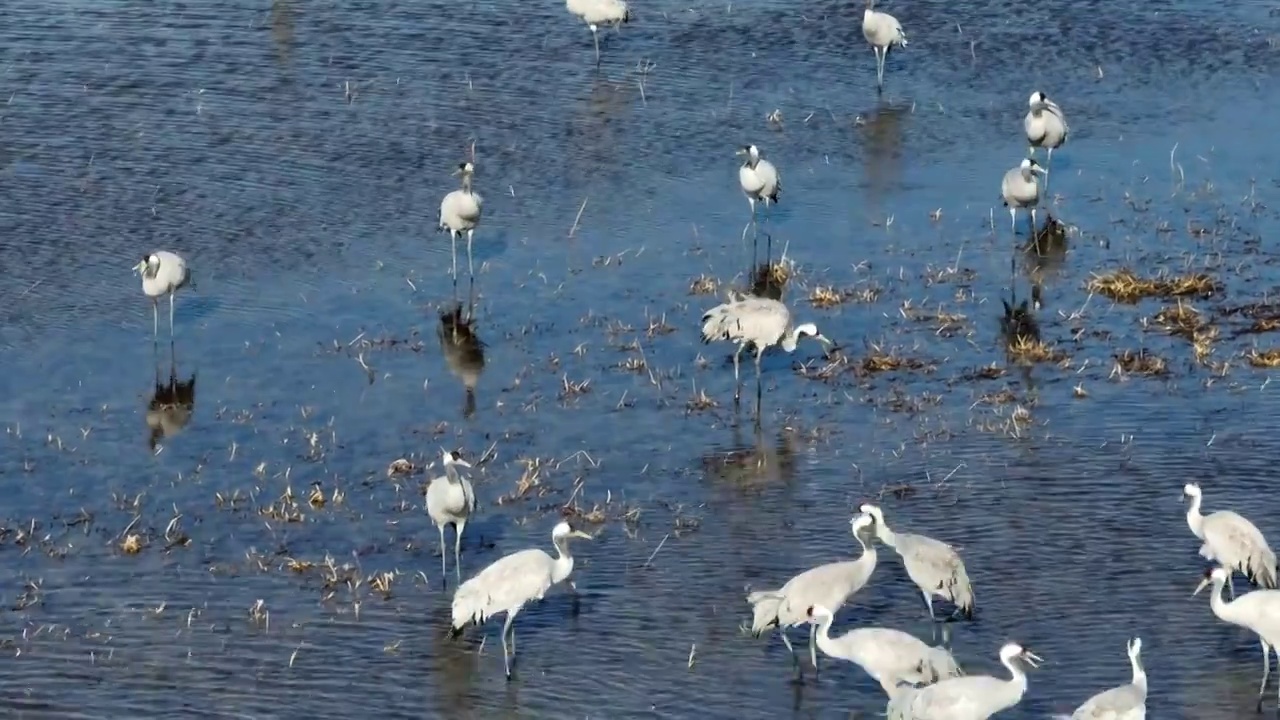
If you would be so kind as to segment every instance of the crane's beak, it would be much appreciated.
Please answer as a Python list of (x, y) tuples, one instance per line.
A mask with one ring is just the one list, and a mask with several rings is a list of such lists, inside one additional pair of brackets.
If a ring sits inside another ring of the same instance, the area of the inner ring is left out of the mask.
[(467, 468), (472, 468), (472, 465), (468, 462), (459, 458), (460, 459), (453, 460), (453, 464), (460, 467)]
[(1033, 668), (1039, 667), (1044, 661), (1041, 657), (1028, 650), (1024, 650), (1023, 656), (1026, 662)]
[(1050, 172), (1042, 166), (1037, 165), (1033, 167), (1033, 171), (1037, 172), (1043, 176), (1047, 176)]
[(584, 532), (575, 530), (569, 533), (569, 537), (571, 537), (588, 540), (592, 540), (593, 536)]
[(144, 271), (146, 267), (146, 263), (143, 261), (139, 261), (133, 268), (133, 273), (140, 273)]
[(1211, 578), (1204, 578), (1198, 585), (1193, 593), (1193, 597), (1197, 595), (1205, 588), (1211, 584)]

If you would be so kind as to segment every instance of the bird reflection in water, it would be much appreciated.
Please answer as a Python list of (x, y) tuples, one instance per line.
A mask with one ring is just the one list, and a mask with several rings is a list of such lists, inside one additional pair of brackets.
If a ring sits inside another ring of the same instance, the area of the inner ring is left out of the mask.
[(294, 23), (293, 18), (294, 6), (294, 0), (273, 0), (271, 7), (271, 30), (276, 49), (277, 58), (282, 65), (288, 65), (294, 38)]
[(196, 386), (196, 375), (194, 371), (188, 380), (183, 381), (178, 379), (175, 353), (171, 344), (169, 377), (167, 382), (161, 381), (161, 370), (158, 358), (155, 365), (154, 390), (148, 402), (145, 419), (149, 430), (148, 444), (153, 454), (161, 440), (175, 435), (185, 428), (190, 421), (194, 410)]
[(469, 419), (474, 415), (476, 408), (475, 390), (485, 365), (484, 343), (476, 334), (474, 328), (474, 295), (472, 295), (464, 312), (462, 303), (457, 300), (440, 312), (437, 331), (442, 352), (451, 374), (461, 382), (465, 390), (464, 417)]
[(703, 455), (701, 461), (703, 469), (708, 477), (726, 481), (739, 487), (748, 488), (772, 484), (777, 482), (788, 483), (794, 478), (798, 455), (794, 429), (782, 428), (772, 443), (767, 442), (763, 429), (756, 425), (752, 445), (743, 444), (741, 436), (741, 426), (735, 426), (732, 446), (718, 448)]
[(1023, 267), (1032, 285), (1031, 303), (1036, 311), (1043, 307), (1043, 289), (1046, 277), (1057, 276), (1064, 265), (1068, 246), (1068, 235), (1066, 226), (1059, 220), (1049, 215), (1042, 230), (1038, 228), (1034, 235), (1022, 248)]
[(753, 266), (750, 273), (749, 293), (754, 296), (780, 301), (789, 275), (783, 262), (775, 263), (766, 261)]
[(860, 131), (861, 143), (864, 148), (864, 169), (868, 191), (868, 207), (882, 218), (887, 212), (882, 206), (882, 200), (901, 186), (903, 173), (903, 139), (907, 121), (911, 114), (911, 106), (895, 106), (887, 104), (882, 104), (865, 116), (859, 116), (856, 121)]

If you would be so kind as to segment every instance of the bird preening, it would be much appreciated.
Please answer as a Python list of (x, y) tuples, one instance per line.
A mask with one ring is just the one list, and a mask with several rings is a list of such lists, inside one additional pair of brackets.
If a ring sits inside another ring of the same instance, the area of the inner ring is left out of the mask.
[(163, 296), (168, 295), (170, 307), (170, 335), (172, 340), (174, 333), (174, 296), (178, 290), (188, 285), (190, 278), (190, 272), (185, 260), (176, 254), (168, 251), (158, 250), (142, 257), (141, 261), (134, 267), (134, 271), (141, 275), (143, 292), (151, 299), (153, 306), (153, 338), (158, 338), (158, 301)]
[(1029, 99), (1029, 110), (1024, 119), (1024, 128), (1029, 145), (1029, 155), (1034, 156), (1036, 148), (1045, 148), (1047, 152), (1046, 167), (1051, 168), (1053, 151), (1067, 142), (1069, 130), (1064, 114), (1060, 106), (1054, 102), (1041, 90), (1032, 93)]

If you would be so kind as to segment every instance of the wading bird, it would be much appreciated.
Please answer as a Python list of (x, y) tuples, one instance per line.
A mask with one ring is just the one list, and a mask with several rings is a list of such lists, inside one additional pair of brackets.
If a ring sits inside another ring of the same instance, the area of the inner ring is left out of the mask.
[(452, 245), (452, 273), (455, 284), (457, 272), (456, 244), (459, 237), (465, 233), (467, 242), (468, 268), (474, 280), (474, 273), (472, 254), (472, 244), (474, 231), (481, 219), (483, 198), (480, 194), (473, 191), (472, 184), (475, 168), (473, 162), (465, 162), (460, 164), (453, 174), (461, 176), (461, 188), (448, 193), (441, 202), (439, 218), (439, 228), (450, 232)]
[(1237, 570), (1261, 588), (1277, 588), (1277, 559), (1260, 530), (1251, 522), (1235, 512), (1224, 510), (1205, 515), (1201, 514), (1202, 492), (1197, 483), (1187, 483), (1183, 490), (1184, 498), (1191, 500), (1186, 519), (1192, 531), (1203, 543), (1199, 553), (1205, 559), (1223, 566), (1228, 572), (1228, 587), (1231, 597), (1235, 597), (1231, 574)]
[(177, 291), (187, 285), (190, 279), (190, 272), (185, 260), (176, 254), (168, 251), (159, 250), (142, 257), (141, 261), (134, 267), (134, 271), (141, 274), (143, 291), (153, 302), (153, 337), (158, 337), (158, 301), (161, 296), (168, 295), (170, 306), (170, 333), (172, 339), (174, 332), (174, 296)]
[(874, 504), (863, 504), (859, 510), (875, 518), (875, 532), (879, 540), (896, 551), (901, 558), (910, 578), (919, 588), (927, 605), (931, 619), (935, 619), (931, 596), (936, 595), (955, 604), (957, 612), (972, 620), (975, 602), (972, 588), (964, 565), (957, 551), (946, 543), (923, 535), (894, 533), (885, 522), (882, 510)]
[(1024, 127), (1030, 147), (1029, 152), (1033, 156), (1037, 147), (1047, 148), (1046, 164), (1051, 170), (1052, 152), (1066, 143), (1069, 131), (1064, 114), (1060, 107), (1043, 92), (1038, 91), (1032, 93), (1029, 100), (1029, 110), (1024, 119)]
[(1000, 651), (1000, 662), (1011, 672), (1011, 680), (1004, 680), (988, 675), (952, 678), (921, 688), (902, 685), (890, 701), (887, 710), (888, 720), (984, 720), (1017, 704), (1028, 689), (1026, 674), (1016, 663), (1020, 658), (1034, 669), (1043, 660), (1014, 642), (1003, 646)]
[[(767, 219), (770, 206), (778, 203), (781, 188), (780, 177), (776, 167), (768, 160), (763, 159), (757, 145), (746, 145), (736, 151), (736, 155), (743, 156), (745, 160), (739, 171), (740, 186), (749, 201), (751, 215), (749, 223), (745, 226), (742, 235), (745, 240), (747, 230), (756, 225), (756, 205), (758, 201), (764, 205)], [(753, 264), (755, 260), (755, 241), (753, 237)], [(771, 239), (767, 254), (771, 253)]]
[(439, 533), (442, 569), (442, 577), (446, 576), (447, 570), (446, 561), (445, 526), (453, 524), (455, 532), (455, 573), (460, 583), (460, 541), (469, 517), (475, 512), (476, 500), (471, 482), (460, 474), (458, 468), (472, 467), (456, 453), (442, 450), (442, 463), (444, 474), (432, 479), (426, 491), (426, 506), (428, 514)]
[(1013, 168), (1006, 172), (1002, 180), (1001, 191), (1003, 203), (1009, 210), (1011, 217), (1011, 230), (1016, 236), (1016, 214), (1018, 209), (1023, 208), (1029, 209), (1031, 222), (1031, 235), (1034, 239), (1036, 232), (1036, 207), (1040, 198), (1040, 188), (1037, 174), (1047, 177), (1048, 171), (1042, 167), (1032, 158), (1024, 158), (1018, 167)]
[[(552, 541), (558, 555), (555, 559), (542, 550), (534, 548), (519, 551), (501, 558), (461, 585), (456, 591), (452, 604), (452, 624), (451, 637), (457, 637), (468, 624), (478, 624), (499, 613), (507, 613), (502, 632), (502, 640), (506, 677), (511, 678), (511, 662), (515, 654), (515, 638), (512, 622), (525, 604), (542, 599), (549, 588), (567, 579), (574, 567), (574, 559), (569, 549), (570, 538), (591, 539), (591, 535), (571, 529), (567, 522), (559, 522), (552, 531)], [(510, 647), (507, 640), (510, 634)]]
[(794, 577), (778, 590), (750, 592), (746, 597), (753, 610), (752, 635), (758, 637), (769, 628), (776, 628), (791, 656), (799, 679), (803, 677), (802, 667), (787, 635), (787, 629), (810, 623), (810, 655), (816, 675), (818, 670), (817, 659), (817, 628), (811, 621), (809, 608), (819, 606), (836, 612), (853, 595), (867, 584), (876, 566), (877, 554), (873, 545), (861, 534), (875, 523), (874, 518), (864, 513), (851, 519), (851, 531), (863, 549), (857, 560), (825, 564), (806, 571)]
[(1145, 720), (1145, 703), (1147, 695), (1147, 677), (1140, 660), (1141, 644), (1140, 638), (1134, 638), (1128, 644), (1128, 655), (1132, 669), (1132, 683), (1113, 688), (1095, 695), (1082, 705), (1070, 716), (1062, 715), (1056, 716), (1056, 720)]
[(877, 86), (878, 92), (882, 91), (885, 65), (890, 49), (894, 46), (906, 47), (908, 43), (900, 22), (890, 14), (874, 11), (874, 0), (866, 0), (862, 26), (863, 35), (872, 46), (875, 53), (877, 65)]
[(807, 335), (829, 347), (834, 344), (819, 332), (814, 323), (806, 323), (793, 327), (791, 313), (782, 302), (766, 298), (731, 295), (729, 302), (711, 308), (703, 315), (701, 333), (704, 344), (719, 340), (729, 340), (737, 345), (734, 355), (735, 383), (735, 403), (740, 398), (740, 354), (749, 343), (756, 349), (756, 366), (758, 397), (760, 392), (761, 360), (765, 350), (772, 345), (780, 345), (788, 354), (796, 349), (799, 338)]
[(607, 25), (616, 26), (629, 22), (630, 18), (630, 13), (628, 5), (624, 0), (566, 0), (566, 6), (569, 12), (587, 24), (593, 35), (597, 67), (600, 62), (600, 51), (598, 35), (598, 29), (600, 25)]
[(927, 685), (963, 674), (951, 653), (945, 648), (930, 646), (913, 636), (895, 629), (875, 627), (861, 627), (834, 638), (828, 635), (834, 614), (825, 607), (815, 606), (808, 609), (813, 622), (817, 624), (817, 647), (828, 656), (849, 661), (858, 665), (882, 686), (891, 698), (896, 692), (897, 685), (902, 682), (914, 685)]
[[(1280, 645), (1280, 590), (1258, 590), (1247, 593), (1229, 602), (1222, 599), (1222, 591), (1229, 578), (1230, 571), (1220, 566), (1209, 571), (1194, 591), (1193, 596), (1211, 584), (1210, 606), (1214, 614), (1221, 620), (1250, 630), (1258, 635), (1263, 652), (1264, 670), (1257, 701), (1257, 711), (1260, 713), (1270, 671), (1269, 662), (1272, 649)], [(1277, 649), (1277, 656), (1280, 661), (1280, 649)]]

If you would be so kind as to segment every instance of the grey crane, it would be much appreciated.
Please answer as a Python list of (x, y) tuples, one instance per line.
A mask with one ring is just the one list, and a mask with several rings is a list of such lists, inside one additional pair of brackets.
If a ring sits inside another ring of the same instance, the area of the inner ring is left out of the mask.
[[(735, 154), (745, 158), (739, 170), (740, 186), (749, 202), (751, 216), (748, 224), (744, 226), (742, 235), (744, 240), (748, 229), (756, 225), (756, 203), (762, 203), (765, 207), (767, 220), (770, 206), (778, 203), (781, 189), (780, 175), (776, 167), (769, 161), (763, 158), (757, 146), (749, 144), (737, 150)], [(755, 261), (756, 239), (753, 237), (753, 265)], [(768, 240), (767, 256), (771, 253), (771, 235)]]
[(864, 513), (854, 517), (850, 524), (852, 533), (862, 547), (862, 553), (857, 560), (830, 563), (818, 566), (797, 575), (777, 590), (757, 591), (748, 593), (747, 602), (752, 606), (753, 616), (751, 631), (756, 638), (770, 628), (776, 628), (791, 655), (798, 677), (803, 677), (803, 671), (787, 634), (787, 629), (810, 623), (810, 659), (817, 673), (817, 627), (811, 623), (809, 608), (819, 605), (836, 612), (851, 597), (866, 585), (874, 571), (877, 561), (877, 553), (874, 547), (861, 533), (875, 523), (874, 518)]
[(585, 23), (592, 33), (595, 46), (596, 62), (598, 67), (600, 60), (600, 52), (598, 30), (600, 25), (610, 25), (616, 27), (621, 24), (628, 23), (631, 18), (629, 6), (624, 0), (566, 0), (566, 9)]
[(1238, 571), (1260, 587), (1277, 588), (1277, 559), (1260, 530), (1246, 518), (1232, 511), (1223, 510), (1206, 515), (1201, 515), (1202, 491), (1197, 483), (1187, 483), (1183, 489), (1183, 496), (1191, 501), (1187, 514), (1187, 521), (1192, 531), (1203, 543), (1199, 553), (1205, 559), (1222, 565), (1228, 572), (1228, 587), (1231, 597), (1235, 597), (1231, 574)]
[(1058, 104), (1054, 102), (1041, 90), (1032, 93), (1029, 99), (1029, 110), (1024, 119), (1024, 127), (1030, 147), (1029, 153), (1033, 155), (1037, 147), (1047, 148), (1046, 165), (1051, 169), (1052, 156), (1054, 149), (1062, 146), (1067, 141), (1069, 130), (1063, 111)]
[(876, 627), (861, 627), (834, 638), (828, 633), (834, 617), (832, 611), (822, 606), (813, 606), (808, 611), (817, 627), (817, 648), (828, 656), (849, 661), (858, 665), (880, 684), (890, 697), (894, 696), (898, 684), (904, 682), (914, 685), (927, 685), (963, 674), (951, 653), (946, 648), (930, 646), (912, 635), (895, 629)]
[(1127, 650), (1132, 669), (1132, 681), (1128, 684), (1109, 689), (1095, 695), (1082, 705), (1070, 716), (1062, 715), (1056, 716), (1055, 720), (1145, 720), (1145, 703), (1147, 695), (1147, 677), (1140, 660), (1141, 639), (1135, 637), (1128, 643)]
[(900, 685), (887, 707), (887, 720), (984, 720), (1017, 704), (1027, 690), (1027, 679), (1024, 671), (1018, 666), (1017, 661), (1023, 661), (1033, 668), (1043, 661), (1040, 657), (1016, 643), (1008, 643), (1001, 648), (999, 656), (1002, 664), (1009, 670), (1011, 677), (1008, 681), (987, 675), (950, 678), (922, 688)]
[(905, 47), (909, 44), (900, 22), (892, 15), (874, 10), (875, 0), (867, 0), (863, 17), (862, 30), (865, 38), (872, 46), (875, 53), (877, 65), (877, 91), (882, 92), (885, 65), (890, 49), (895, 46)]
[(439, 533), (443, 577), (447, 577), (445, 534), (445, 525), (453, 525), (455, 532), (455, 573), (460, 583), (460, 540), (469, 519), (476, 509), (476, 499), (471, 482), (460, 474), (459, 469), (472, 467), (455, 452), (442, 450), (442, 463), (444, 474), (431, 479), (426, 492), (426, 506), (428, 514)]
[(816, 325), (811, 322), (793, 326), (791, 313), (783, 303), (773, 299), (731, 294), (729, 301), (709, 309), (702, 317), (701, 337), (704, 343), (720, 340), (729, 340), (737, 345), (734, 355), (735, 383), (735, 402), (740, 398), (740, 354), (749, 343), (757, 351), (755, 360), (759, 394), (762, 356), (767, 348), (778, 344), (788, 353), (795, 351), (800, 337), (809, 336), (829, 347), (834, 344), (818, 331)]
[[(506, 617), (502, 632), (505, 671), (507, 678), (511, 678), (511, 663), (515, 653), (515, 639), (512, 622), (525, 604), (542, 599), (549, 588), (569, 578), (574, 566), (574, 559), (569, 548), (569, 539), (576, 538), (589, 540), (593, 537), (581, 531), (573, 530), (567, 522), (559, 522), (552, 531), (552, 542), (557, 552), (556, 558), (537, 548), (526, 549), (504, 556), (465, 582), (456, 590), (452, 604), (452, 622), (451, 637), (457, 637), (468, 624), (481, 624), (494, 615), (505, 613)], [(508, 650), (508, 633), (510, 637), (510, 645)]]
[(1036, 207), (1040, 198), (1040, 188), (1037, 174), (1047, 177), (1048, 171), (1037, 163), (1033, 158), (1024, 158), (1018, 166), (1007, 171), (1002, 179), (1001, 190), (1003, 204), (1009, 209), (1011, 220), (1011, 231), (1016, 234), (1016, 214), (1018, 209), (1025, 208), (1030, 210), (1031, 232), (1033, 238), (1036, 232)]
[(457, 276), (457, 251), (456, 244), (459, 237), (465, 233), (467, 241), (468, 269), (474, 280), (474, 272), (472, 254), (473, 233), (481, 219), (483, 200), (482, 196), (473, 190), (472, 186), (475, 167), (471, 161), (460, 163), (452, 175), (461, 176), (461, 188), (447, 193), (441, 203), (439, 217), (439, 228), (450, 232), (452, 247), (452, 274), (455, 284)]
[(896, 551), (901, 558), (909, 576), (921, 591), (927, 605), (931, 619), (936, 619), (933, 609), (932, 596), (936, 595), (955, 604), (957, 612), (972, 620), (975, 603), (973, 591), (964, 565), (957, 551), (947, 543), (922, 535), (893, 532), (885, 522), (883, 512), (877, 505), (863, 504), (859, 510), (874, 517), (876, 533), (879, 540)]
[[(1280, 661), (1280, 590), (1269, 589), (1252, 591), (1228, 602), (1223, 599), (1222, 591), (1230, 576), (1230, 571), (1222, 567), (1216, 567), (1208, 571), (1193, 593), (1197, 595), (1207, 586), (1212, 585), (1210, 604), (1212, 611), (1220, 620), (1248, 629), (1258, 635), (1263, 654), (1264, 670), (1257, 701), (1257, 711), (1261, 710), (1270, 670), (1269, 662), (1272, 649), (1277, 647), (1277, 657)], [(1280, 702), (1280, 691), (1278, 691), (1278, 702)]]
[(141, 274), (143, 291), (153, 302), (153, 337), (158, 337), (158, 306), (159, 298), (167, 294), (169, 298), (170, 310), (170, 333), (172, 338), (174, 331), (174, 296), (178, 290), (186, 286), (190, 280), (190, 271), (185, 260), (173, 252), (158, 250), (142, 257), (138, 264), (134, 266), (134, 271)]

